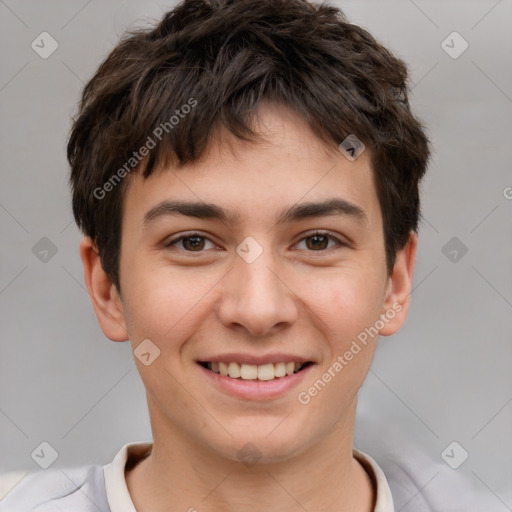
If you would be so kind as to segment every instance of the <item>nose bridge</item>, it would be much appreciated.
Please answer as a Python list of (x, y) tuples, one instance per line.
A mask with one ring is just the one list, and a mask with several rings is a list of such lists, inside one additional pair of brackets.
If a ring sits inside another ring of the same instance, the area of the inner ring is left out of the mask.
[[(248, 236), (240, 243), (236, 249), (237, 257), (234, 264), (234, 273), (249, 287), (263, 288), (274, 285), (270, 282), (275, 277), (269, 269), (275, 266), (275, 258), (269, 243), (263, 245), (257, 241), (254, 237)], [(260, 235), (259, 239), (261, 242), (262, 238)]]
[(239, 291), (240, 297), (244, 297), (247, 302), (256, 304), (260, 302), (263, 304), (267, 303), (270, 309), (271, 304), (282, 292), (281, 287), (282, 285), (270, 268), (275, 267), (272, 256), (266, 257), (260, 256), (256, 261), (249, 263), (242, 261), (237, 261), (238, 273), (240, 277), (241, 288)]
[(220, 316), (223, 323), (227, 325), (242, 324), (252, 335), (262, 335), (270, 331), (278, 324), (292, 323), (297, 317), (297, 308), (291, 292), (283, 283), (279, 277), (278, 271), (279, 265), (270, 248), (265, 248), (255, 241), (247, 239), (237, 247), (237, 256), (232, 270), (228, 275), (220, 309)]

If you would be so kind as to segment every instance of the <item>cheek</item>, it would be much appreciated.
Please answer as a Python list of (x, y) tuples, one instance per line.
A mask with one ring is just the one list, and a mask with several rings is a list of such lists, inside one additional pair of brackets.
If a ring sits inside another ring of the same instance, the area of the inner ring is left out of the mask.
[(382, 302), (377, 281), (372, 281), (369, 277), (362, 279), (355, 275), (336, 279), (332, 277), (321, 281), (309, 289), (307, 304), (313, 313), (309, 317), (314, 321), (324, 340), (324, 358), (318, 371), (301, 388), (298, 399), (301, 404), (306, 405), (323, 417), (326, 425), (334, 425), (354, 402), (371, 365), (375, 352), (378, 336), (371, 329), (379, 318)]
[[(129, 325), (133, 327), (134, 336), (142, 339), (146, 338), (153, 339), (160, 345), (168, 344), (179, 333), (183, 333), (198, 323), (198, 315), (202, 314), (208, 293), (218, 280), (195, 268), (193, 272), (174, 272), (170, 269), (162, 268), (147, 269), (133, 264), (131, 273), (125, 281), (126, 294), (128, 298), (127, 303), (126, 314)], [(131, 340), (136, 344), (137, 340)]]
[(313, 312), (312, 318), (317, 318), (318, 327), (331, 342), (332, 349), (341, 350), (364, 329), (374, 324), (381, 310), (383, 297), (380, 284), (375, 276), (364, 274), (359, 271), (347, 269), (338, 269), (337, 271), (318, 275), (313, 279), (309, 281), (307, 287), (301, 287), (299, 295), (307, 306)]

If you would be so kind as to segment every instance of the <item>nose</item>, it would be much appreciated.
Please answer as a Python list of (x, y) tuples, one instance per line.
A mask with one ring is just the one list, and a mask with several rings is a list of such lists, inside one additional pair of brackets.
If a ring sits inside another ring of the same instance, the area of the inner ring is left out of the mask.
[(275, 331), (288, 327), (294, 323), (299, 316), (299, 300), (292, 290), (291, 283), (286, 283), (286, 277), (272, 256), (270, 251), (265, 251), (254, 261), (250, 264), (242, 258), (237, 256), (233, 268), (222, 281), (223, 285), (221, 300), (217, 311), (220, 319), (225, 326), (232, 329), (245, 330), (254, 337), (260, 337), (271, 334)]

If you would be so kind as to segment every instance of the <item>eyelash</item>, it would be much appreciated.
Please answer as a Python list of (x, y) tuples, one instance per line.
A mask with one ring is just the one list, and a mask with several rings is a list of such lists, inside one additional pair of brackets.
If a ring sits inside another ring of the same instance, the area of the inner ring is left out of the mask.
[[(349, 243), (340, 240), (329, 232), (321, 231), (314, 231), (309, 233), (298, 241), (297, 244), (309, 238), (316, 236), (324, 236), (331, 240), (335, 241), (339, 246), (318, 250), (307, 250), (307, 252), (329, 254), (334, 250), (336, 250), (342, 247), (351, 247)], [(164, 244), (166, 248), (170, 248), (177, 243), (185, 239), (197, 237), (213, 242), (206, 236), (196, 232), (191, 232), (173, 239)], [(196, 251), (191, 251), (184, 249), (179, 249), (185, 252), (192, 254), (196, 253), (201, 254), (206, 250)]]

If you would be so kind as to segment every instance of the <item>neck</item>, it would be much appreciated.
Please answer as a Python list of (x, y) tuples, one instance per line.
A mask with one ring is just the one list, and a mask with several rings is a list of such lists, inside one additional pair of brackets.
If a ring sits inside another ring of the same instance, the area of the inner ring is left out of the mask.
[(370, 477), (352, 455), (353, 429), (338, 429), (333, 430), (318, 443), (294, 457), (282, 462), (247, 465), (226, 458), (192, 442), (186, 434), (174, 431), (159, 437), (155, 434), (152, 454), (126, 473), (128, 489), (138, 512), (170, 512), (176, 510), (206, 512), (224, 511), (229, 512), (259, 512), (263, 509), (290, 512), (309, 510), (321, 510), (327, 512), (373, 512), (375, 495)]

